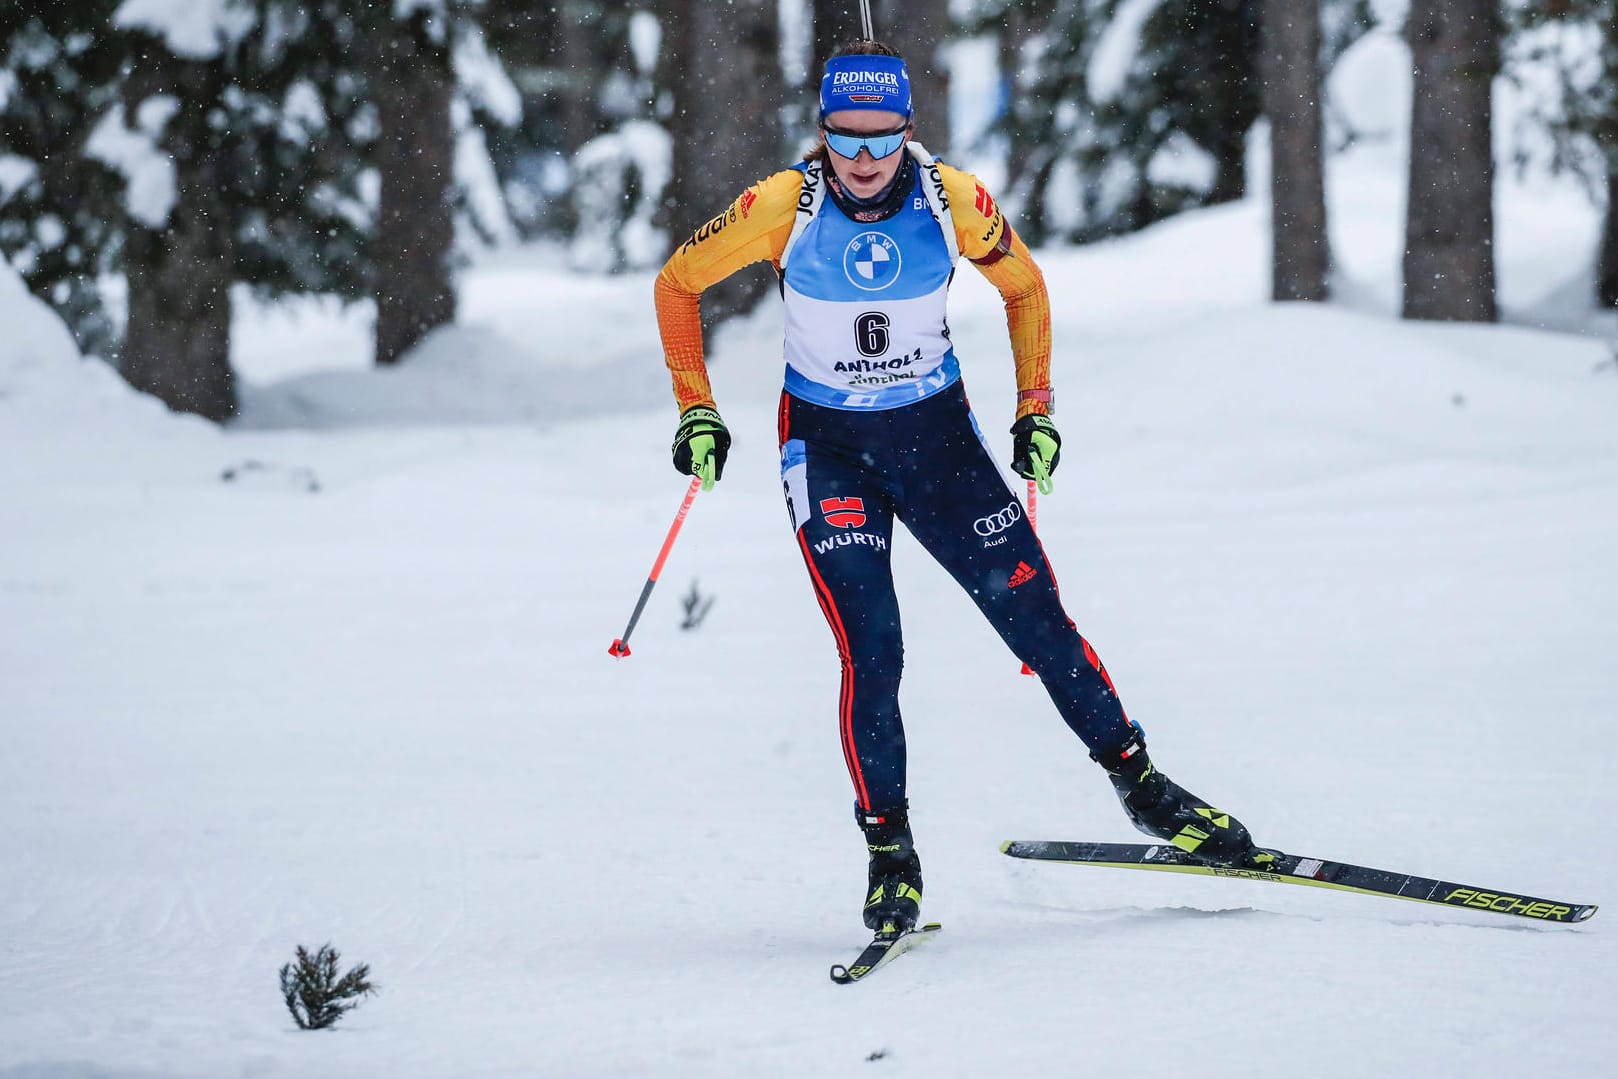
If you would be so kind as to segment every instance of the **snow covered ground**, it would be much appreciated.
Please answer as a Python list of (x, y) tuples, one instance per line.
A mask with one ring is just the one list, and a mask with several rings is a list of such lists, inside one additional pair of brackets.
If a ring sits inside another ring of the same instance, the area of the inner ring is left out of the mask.
[[(248, 413), (231, 431), (168, 415), (95, 364), (74, 362), (61, 327), (0, 273), (0, 280), (0, 961), (0, 1078), (197, 1079), (230, 1076), (1292, 1076), (1613, 1075), (1618, 910), (1571, 928), (1308, 889), (1011, 862), (995, 850), (1003, 838), (1135, 839), (1102, 777), (966, 600), (905, 536), (894, 550), (906, 618), (913, 816), (940, 938), (859, 987), (837, 988), (825, 974), (859, 945), (863, 852), (835, 731), (836, 657), (788, 532), (772, 448), (781, 314), (772, 303), (713, 344), (715, 391), (737, 440), (724, 482), (699, 498), (625, 661), (609, 657), (684, 488), (666, 463), (673, 416), (651, 317), (649, 278), (575, 279), (530, 251), (485, 261), (468, 274), (464, 319), (396, 371), (368, 371), (363, 311), (244, 312), (239, 330)], [(1375, 147), (1333, 166), (1333, 227), (1342, 302), (1322, 307), (1268, 305), (1264, 208), (1255, 202), (1186, 217), (1118, 243), (1040, 254), (1052, 289), (1064, 462), (1039, 522), (1073, 616), (1101, 653), (1166, 772), (1242, 816), (1266, 845), (1585, 902), (1617, 903), (1618, 377), (1614, 319), (1582, 306), (1597, 217), (1569, 188), (1506, 183), (1498, 213), (1506, 327), (1411, 325), (1393, 320), (1401, 191)], [(997, 296), (963, 269), (951, 319), (978, 417), (1004, 459), (1014, 386)], [(329, 1035), (295, 1032), (274, 981), (295, 945), (330, 941), (383, 988)], [(692, 582), (716, 603), (697, 632), (677, 628)]]

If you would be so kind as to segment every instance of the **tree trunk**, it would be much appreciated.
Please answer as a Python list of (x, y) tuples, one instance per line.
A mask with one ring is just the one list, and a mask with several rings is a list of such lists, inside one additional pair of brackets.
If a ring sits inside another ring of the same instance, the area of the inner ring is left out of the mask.
[(220, 162), (210, 145), (203, 115), (212, 99), (212, 75), (203, 64), (176, 64), (172, 68), (183, 111), (170, 121), (163, 145), (174, 160), (177, 196), (164, 229), (131, 228), (126, 240), (125, 259), (128, 286), (126, 334), (119, 367), (129, 384), (164, 401), (172, 409), (222, 421), (235, 414), (237, 403), (230, 357), (231, 303), (230, 288), (234, 267), (233, 239)]
[[(1608, 109), (1603, 126), (1608, 142), (1606, 158), (1607, 186), (1607, 203), (1597, 271), (1596, 291), (1598, 304), (1604, 307), (1618, 307), (1618, 148), (1612, 144), (1618, 137), (1618, 102), (1610, 93), (1606, 98)], [(1602, 20), (1602, 57), (1608, 87), (1618, 78), (1618, 17)]]
[(656, 217), (657, 227), (665, 231), (675, 244), (683, 243), (691, 230), (691, 224), (700, 210), (687, 210), (693, 203), (705, 201), (693, 198), (694, 186), (682, 169), (681, 140), (690, 134), (692, 126), (687, 110), (691, 84), (697, 77), (688, 58), (694, 55), (695, 33), (692, 17), (693, 0), (663, 0), (659, 12), (661, 35), (656, 83), (659, 95), (667, 95), (674, 103), (666, 122), (672, 141), (672, 167), (664, 191), (663, 202)]
[(1607, 203), (1597, 276), (1597, 302), (1605, 307), (1618, 307), (1618, 171), (1609, 171), (1607, 179)]
[(943, 46), (950, 37), (951, 21), (948, 0), (884, 0), (873, 6), (873, 20), (877, 39), (894, 48), (904, 57), (911, 81), (916, 121), (916, 139), (935, 154), (946, 155), (951, 139), (949, 116), (949, 75)]
[[(697, 3), (672, 21), (678, 31), (689, 25), (690, 46), (675, 53), (686, 61), (682, 82), (677, 86), (673, 132), (676, 202), (671, 220), (676, 243), (715, 216), (752, 183), (786, 166), (781, 116), (784, 78), (779, 58), (779, 31), (775, 4), (766, 0), (734, 0), (724, 5)], [(703, 294), (703, 319), (709, 327), (748, 309), (774, 284), (774, 274), (762, 266), (745, 269)]]
[(1404, 261), (1404, 318), (1493, 322), (1496, 317), (1492, 195), (1491, 84), (1500, 67), (1498, 16), (1494, 5), (1483, 0), (1413, 0), (1406, 29), (1414, 70), (1408, 212)]
[[(812, 52), (810, 63), (812, 87), (818, 92), (821, 71), (825, 62), (837, 49), (862, 37), (863, 31), (858, 5), (836, 0), (812, 0)], [(882, 41), (881, 28), (877, 27), (878, 39)]]
[(1319, 0), (1266, 0), (1264, 7), (1264, 39), (1262, 59), (1265, 110), (1270, 120), (1272, 191), (1272, 295), (1275, 300), (1324, 301), (1327, 297), (1330, 256), (1326, 224), (1322, 135), (1320, 48), (1321, 38)]
[(580, 148), (597, 134), (596, 111), (593, 95), (608, 74), (597, 62), (592, 42), (599, 31), (599, 19), (592, 25), (589, 17), (594, 9), (583, 0), (561, 0), (557, 22), (556, 63), (563, 73), (566, 83), (559, 93), (562, 144), (570, 161)]
[(1215, 179), (1208, 197), (1208, 205), (1218, 205), (1241, 200), (1246, 196), (1246, 149), (1245, 130), (1221, 127), (1216, 142), (1210, 149), (1215, 162)]
[(450, 110), (454, 84), (448, 47), (430, 36), (426, 12), (419, 10), (407, 21), (383, 20), (372, 53), (372, 89), (380, 126), (375, 158), (380, 178), (380, 203), (375, 242), (376, 268), (376, 363), (393, 364), (431, 330), (454, 319), (457, 302), (452, 278), (453, 228), (454, 138)]
[(1019, 105), (1029, 100), (1028, 89), (1021, 77), (1024, 49), (1029, 37), (1029, 21), (1025, 4), (1012, 2), (1008, 6), (997, 33), (997, 58), (999, 69), (999, 81), (1004, 93), (1007, 148), (1006, 172), (1007, 176), (1006, 192), (1011, 192), (1027, 181), (1034, 141)]

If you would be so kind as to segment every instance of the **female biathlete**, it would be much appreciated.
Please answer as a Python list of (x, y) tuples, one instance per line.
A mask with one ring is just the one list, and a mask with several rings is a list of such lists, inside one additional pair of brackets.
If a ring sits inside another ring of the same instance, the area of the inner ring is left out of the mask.
[(827, 61), (820, 94), (820, 142), (804, 162), (755, 184), (693, 235), (663, 266), (654, 289), (659, 328), (681, 415), (672, 452), (677, 471), (719, 480), (731, 440), (713, 399), (703, 357), (698, 297), (743, 266), (769, 259), (779, 273), (785, 305), (785, 377), (778, 427), (782, 479), (790, 517), (818, 601), (835, 637), (842, 669), (838, 727), (869, 854), (863, 921), (881, 933), (909, 929), (919, 916), (923, 877), (908, 821), (905, 741), (898, 700), (902, 658), (900, 619), (890, 565), (890, 542), (896, 517), (970, 595), (1012, 651), (1039, 676), (1061, 715), (1109, 776), (1130, 818), (1141, 830), (1210, 862), (1260, 867), (1270, 859), (1237, 820), (1188, 793), (1152, 766), (1139, 728), (1127, 719), (1103, 665), (1063, 610), (1050, 564), (1018, 501), (991, 457), (967, 403), (946, 319), (947, 291), (958, 256), (969, 259), (1004, 296), (1019, 389), (1011, 467), (1017, 475), (1047, 484), (1059, 461), (1061, 439), (1051, 420), (1049, 305), (1043, 278), (1029, 252), (977, 178), (937, 161), (913, 141), (911, 88), (904, 61), (885, 44), (860, 40)]

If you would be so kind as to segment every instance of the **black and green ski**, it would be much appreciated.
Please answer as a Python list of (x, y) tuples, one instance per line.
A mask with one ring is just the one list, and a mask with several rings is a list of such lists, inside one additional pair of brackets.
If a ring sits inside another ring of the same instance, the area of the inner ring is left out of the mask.
[(834, 964), (830, 969), (830, 977), (836, 984), (849, 984), (859, 981), (937, 933), (941, 928), (941, 924), (933, 922), (909, 930), (878, 932), (851, 965)]
[(1252, 869), (1202, 863), (1171, 845), (1042, 841), (1009, 841), (1000, 846), (1003, 853), (1017, 858), (1106, 867), (1150, 870), (1311, 886), (1479, 910), (1549, 922), (1574, 923), (1585, 921), (1596, 912), (1598, 906), (1543, 898), (1320, 859), (1276, 853), (1273, 869)]

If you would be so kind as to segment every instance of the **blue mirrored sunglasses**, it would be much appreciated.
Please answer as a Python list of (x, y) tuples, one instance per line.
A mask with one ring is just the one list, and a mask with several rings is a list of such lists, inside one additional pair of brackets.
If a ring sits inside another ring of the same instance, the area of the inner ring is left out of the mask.
[(907, 138), (908, 125), (893, 132), (873, 134), (847, 133), (822, 125), (822, 129), (829, 148), (840, 156), (849, 159), (855, 159), (863, 148), (874, 159), (882, 159), (894, 153), (903, 146)]

